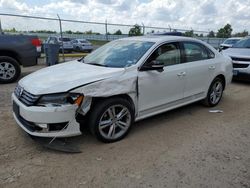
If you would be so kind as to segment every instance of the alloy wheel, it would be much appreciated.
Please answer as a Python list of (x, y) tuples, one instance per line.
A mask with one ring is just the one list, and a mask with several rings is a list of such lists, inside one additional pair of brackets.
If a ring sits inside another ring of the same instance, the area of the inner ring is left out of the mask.
[(16, 69), (15, 68), (11, 63), (7, 62), (1, 62), (0, 65), (0, 79), (6, 80), (10, 80), (11, 79), (15, 76), (16, 72)]
[(104, 138), (113, 140), (118, 138), (122, 136), (126, 133), (129, 128), (131, 124), (131, 116), (130, 112), (127, 107), (126, 107), (122, 105), (112, 105), (114, 106), (110, 106), (102, 115), (99, 122), (98, 128), (100, 133)]
[(217, 104), (220, 100), (222, 96), (223, 90), (223, 86), (221, 82), (220, 81), (216, 81), (218, 82), (215, 82), (212, 88), (210, 96), (210, 100), (212, 104)]

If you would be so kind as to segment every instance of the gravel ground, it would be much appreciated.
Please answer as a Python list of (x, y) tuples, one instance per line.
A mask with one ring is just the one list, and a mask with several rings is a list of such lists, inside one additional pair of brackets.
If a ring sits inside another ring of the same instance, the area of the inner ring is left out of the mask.
[[(222, 188), (239, 187), (250, 187), (250, 84), (237, 82), (232, 84), (225, 92), (222, 102), (215, 109), (223, 110), (223, 113), (209, 113), (209, 109), (199, 104), (194, 104), (138, 122), (127, 137), (122, 141), (111, 144), (104, 144), (97, 141), (88, 133), (84, 133), (83, 136), (72, 138), (71, 142), (76, 143), (83, 152), (79, 154), (68, 154), (45, 149), (29, 138), (16, 124), (12, 116), (10, 95), (16, 84), (0, 85), (0, 124), (1, 128), (0, 135), (0, 187), (121, 187), (218, 187)], [(35, 67), (23, 69), (22, 77), (44, 66), (39, 65)]]

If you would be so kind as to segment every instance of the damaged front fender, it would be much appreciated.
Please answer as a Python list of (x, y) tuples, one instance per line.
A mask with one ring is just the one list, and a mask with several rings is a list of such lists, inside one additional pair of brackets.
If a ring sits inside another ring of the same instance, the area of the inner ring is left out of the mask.
[(138, 91), (137, 87), (138, 83), (137, 74), (136, 70), (132, 69), (124, 69), (124, 71), (122, 74), (114, 76), (113, 77), (102, 80), (92, 83), (86, 85), (75, 89), (71, 92), (81, 93), (85, 96), (84, 101), (81, 107), (81, 111), (80, 113), (84, 115), (85, 114), (89, 111), (92, 100), (92, 98), (99, 97), (108, 97), (120, 95), (125, 94), (129, 96), (132, 100), (134, 104), (135, 110), (137, 113), (137, 103)]

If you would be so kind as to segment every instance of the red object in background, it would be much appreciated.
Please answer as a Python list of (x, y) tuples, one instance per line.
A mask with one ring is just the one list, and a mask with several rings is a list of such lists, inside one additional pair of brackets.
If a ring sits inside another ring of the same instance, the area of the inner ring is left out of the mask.
[(42, 43), (40, 39), (36, 38), (38, 39), (32, 39), (32, 44), (37, 47), (40, 46), (41, 46)]

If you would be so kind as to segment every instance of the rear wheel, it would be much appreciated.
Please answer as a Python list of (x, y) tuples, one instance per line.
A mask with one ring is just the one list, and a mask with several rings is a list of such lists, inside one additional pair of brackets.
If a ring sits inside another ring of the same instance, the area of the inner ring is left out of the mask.
[(126, 99), (120, 98), (116, 97), (118, 98), (111, 98), (104, 101), (95, 105), (93, 110), (90, 115), (89, 122), (89, 127), (92, 134), (95, 135), (98, 140), (108, 143), (113, 142), (120, 140), (125, 137), (128, 133), (134, 121), (134, 113), (133, 108), (132, 108), (130, 103)]
[(207, 94), (207, 97), (204, 99), (203, 104), (207, 105), (205, 106), (213, 107), (217, 105), (220, 101), (222, 97), (224, 88), (224, 83), (222, 79), (217, 77), (217, 79), (216, 77), (210, 86), (209, 90)]
[(21, 71), (19, 63), (14, 59), (10, 57), (6, 56), (1, 56), (0, 59), (0, 83), (4, 84), (13, 82), (17, 80), (20, 75)]

